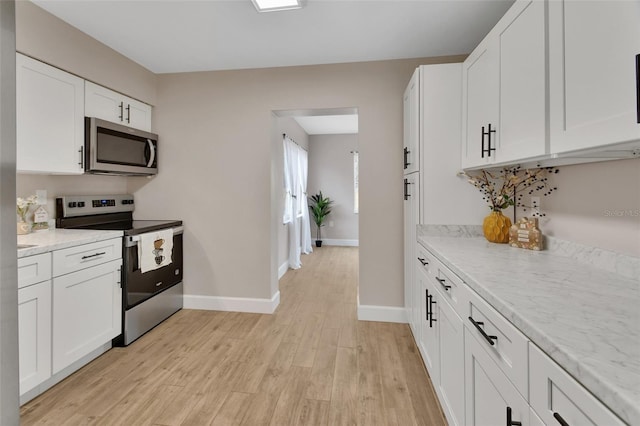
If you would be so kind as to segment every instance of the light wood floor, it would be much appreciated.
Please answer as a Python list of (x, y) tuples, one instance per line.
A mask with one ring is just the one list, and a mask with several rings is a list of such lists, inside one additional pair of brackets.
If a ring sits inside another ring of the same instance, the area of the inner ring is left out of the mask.
[(440, 425), (446, 423), (407, 325), (356, 321), (358, 253), (356, 248), (325, 247), (303, 257), (303, 269), (288, 272), (280, 282), (281, 303), (274, 315), (188, 310), (181, 311), (127, 348), (114, 348), (39, 397), (24, 405), (21, 410), (21, 424), (74, 425), (344, 425)]

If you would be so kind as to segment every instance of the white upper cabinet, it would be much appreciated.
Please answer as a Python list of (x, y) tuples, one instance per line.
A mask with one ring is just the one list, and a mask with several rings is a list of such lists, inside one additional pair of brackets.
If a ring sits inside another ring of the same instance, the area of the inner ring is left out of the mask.
[(20, 54), (16, 54), (16, 114), (17, 136), (17, 172), (64, 174), (82, 174), (84, 170), (83, 148), (84, 144), (84, 80), (78, 77)]
[(85, 81), (85, 114), (89, 117), (94, 117), (149, 132), (151, 131), (151, 116), (152, 108), (151, 106), (111, 90), (88, 81)]
[(541, 0), (517, 0), (489, 34), (464, 62), (463, 69), (463, 129), (462, 162), (463, 169), (545, 155), (547, 150), (546, 127), (546, 95), (545, 2)]
[(419, 154), (420, 136), (419, 132), (420, 120), (420, 96), (419, 98), (420, 74), (419, 69), (416, 69), (405, 91), (403, 99), (404, 113), (403, 151), (404, 165), (404, 174), (412, 173), (420, 170), (419, 162), (420, 158)]
[(639, 107), (640, 95), (637, 91), (640, 84), (636, 62), (640, 51), (640, 1), (565, 1), (559, 0), (550, 3), (549, 18), (550, 106), (550, 148), (552, 153), (557, 153), (640, 140)]

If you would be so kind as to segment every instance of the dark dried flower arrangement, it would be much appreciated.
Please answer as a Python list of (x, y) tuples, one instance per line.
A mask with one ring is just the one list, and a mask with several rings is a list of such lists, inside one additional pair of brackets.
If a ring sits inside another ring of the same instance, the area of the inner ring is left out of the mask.
[(549, 175), (558, 173), (559, 169), (552, 167), (547, 167), (535, 169), (523, 169), (520, 165), (510, 168), (504, 168), (497, 172), (492, 172), (485, 170), (474, 172), (461, 171), (457, 174), (467, 177), (469, 183), (475, 186), (483, 195), (483, 199), (489, 204), (489, 208), (493, 211), (499, 211), (510, 206), (522, 207), (525, 212), (529, 209), (534, 209), (532, 217), (546, 215), (538, 211), (536, 206), (527, 205), (523, 200), (524, 195), (533, 195), (541, 192), (543, 196), (547, 196), (558, 189), (554, 186), (550, 186)]

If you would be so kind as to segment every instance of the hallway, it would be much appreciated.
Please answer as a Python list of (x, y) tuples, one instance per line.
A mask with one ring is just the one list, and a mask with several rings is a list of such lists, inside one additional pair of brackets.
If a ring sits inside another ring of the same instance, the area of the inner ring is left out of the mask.
[(356, 321), (356, 301), (358, 277), (358, 249), (350, 247), (323, 247), (302, 258), (304, 268), (288, 271), (280, 281), (281, 303), (274, 315), (188, 310), (181, 311), (127, 348), (114, 348), (49, 391), (22, 407), (22, 425), (82, 425), (90, 424), (111, 425), (303, 425), (439, 425), (445, 422), (407, 325)]

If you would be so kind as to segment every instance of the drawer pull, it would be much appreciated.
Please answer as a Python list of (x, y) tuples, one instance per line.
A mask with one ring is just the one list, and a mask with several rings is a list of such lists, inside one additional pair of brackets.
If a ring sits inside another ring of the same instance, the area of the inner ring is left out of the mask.
[(428, 293), (428, 289), (425, 289), (425, 308), (426, 312), (425, 319), (427, 322), (429, 319), (429, 307), (430, 307), (429, 303), (430, 297)]
[(522, 426), (522, 422), (518, 421), (513, 421), (512, 418), (512, 411), (511, 407), (507, 407), (507, 426)]
[(428, 262), (423, 258), (419, 258), (418, 256), (418, 259), (421, 263), (423, 266), (426, 266), (430, 263)]
[(439, 278), (436, 277), (436, 279), (445, 290), (446, 291), (448, 291), (451, 287), (450, 285), (446, 285), (445, 282), (447, 280)]
[(562, 417), (559, 413), (555, 412), (554, 411), (553, 416), (557, 421), (560, 425), (565, 426), (569, 426), (569, 425)]
[(90, 255), (82, 256), (81, 260), (85, 260), (88, 259), (93, 258), (104, 255), (107, 253), (105, 252), (100, 252)]
[(496, 343), (493, 341), (498, 339), (498, 337), (497, 336), (489, 335), (487, 335), (483, 328), (479, 326), (484, 325), (484, 323), (482, 322), (476, 322), (470, 315), (468, 318), (474, 326), (481, 334), (489, 344), (493, 346)]

